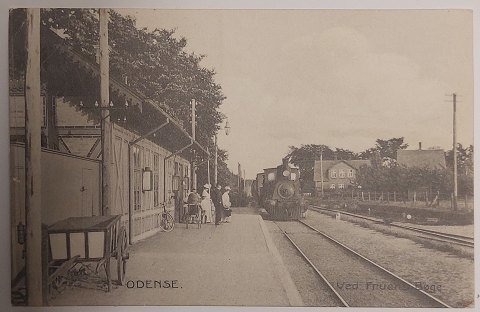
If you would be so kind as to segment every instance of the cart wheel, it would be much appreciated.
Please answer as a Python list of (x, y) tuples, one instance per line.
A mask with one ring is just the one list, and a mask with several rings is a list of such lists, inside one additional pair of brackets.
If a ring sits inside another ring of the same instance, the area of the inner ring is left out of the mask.
[(127, 237), (126, 231), (124, 227), (122, 227), (119, 233), (117, 244), (117, 249), (118, 247), (116, 259), (117, 261), (117, 269), (118, 279), (117, 281), (119, 285), (124, 285), (125, 280), (126, 268), (126, 260), (128, 259), (128, 255), (127, 250), (126, 252), (128, 242)]
[(160, 224), (161, 229), (166, 232), (169, 232), (173, 230), (175, 225), (175, 222), (172, 216), (168, 213), (164, 213), (163, 215), (162, 213)]

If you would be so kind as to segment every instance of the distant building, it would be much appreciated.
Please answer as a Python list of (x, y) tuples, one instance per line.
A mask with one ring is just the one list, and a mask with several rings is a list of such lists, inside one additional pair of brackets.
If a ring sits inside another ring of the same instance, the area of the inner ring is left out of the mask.
[(421, 144), (419, 150), (397, 150), (397, 163), (402, 166), (409, 168), (417, 167), (418, 168), (441, 169), (445, 169), (446, 167), (445, 153), (443, 149), (427, 150), (421, 150)]
[(346, 189), (356, 184), (355, 181), (359, 168), (363, 166), (371, 166), (370, 160), (324, 160), (322, 161), (316, 160), (314, 166), (314, 182), (316, 190), (320, 191), (322, 187), (322, 176), (323, 178), (323, 190), (327, 190)]
[[(443, 149), (435, 149), (421, 150), (421, 143), (419, 143), (419, 150), (397, 150), (397, 161), (398, 165), (403, 166), (407, 168), (417, 168), (440, 169), (445, 169), (446, 167), (445, 153)], [(408, 196), (409, 200), (414, 200), (416, 193), (431, 192), (436, 190), (432, 189), (432, 185), (429, 186), (410, 188), (409, 186), (408, 192)]]

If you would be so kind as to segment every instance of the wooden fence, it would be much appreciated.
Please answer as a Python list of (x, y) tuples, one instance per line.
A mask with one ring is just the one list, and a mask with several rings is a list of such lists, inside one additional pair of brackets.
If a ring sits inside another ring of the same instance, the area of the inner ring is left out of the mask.
[[(422, 191), (398, 192), (382, 192), (370, 191), (350, 190), (352, 191), (332, 192), (326, 193), (323, 195), (323, 199), (333, 200), (337, 199), (342, 200), (354, 200), (366, 202), (375, 202), (385, 204), (390, 204), (394, 206), (423, 207), (439, 208), (444, 209), (449, 209), (453, 210), (453, 193), (446, 193)], [(473, 210), (474, 197), (470, 195), (457, 196), (457, 208), (460, 210)]]

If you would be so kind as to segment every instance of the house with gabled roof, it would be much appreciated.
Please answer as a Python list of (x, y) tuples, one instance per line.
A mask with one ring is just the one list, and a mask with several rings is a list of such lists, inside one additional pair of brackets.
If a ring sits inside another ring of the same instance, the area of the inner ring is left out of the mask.
[(314, 166), (314, 177), (315, 189), (320, 192), (323, 183), (323, 190), (335, 190), (339, 189), (342, 190), (354, 186), (358, 170), (363, 166), (371, 166), (370, 160), (316, 160)]
[(443, 149), (431, 149), (425, 150), (420, 148), (417, 150), (397, 150), (397, 164), (409, 168), (417, 167), (418, 168), (441, 169), (445, 169), (446, 167), (445, 153)]

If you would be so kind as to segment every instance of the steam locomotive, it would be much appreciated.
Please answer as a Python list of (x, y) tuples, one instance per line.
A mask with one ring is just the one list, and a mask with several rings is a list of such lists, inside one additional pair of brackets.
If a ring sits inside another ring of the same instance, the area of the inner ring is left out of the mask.
[(261, 207), (265, 209), (269, 215), (270, 219), (283, 221), (290, 220), (296, 220), (304, 217), (307, 209), (300, 189), (299, 174), (299, 169), (290, 167), (288, 163), (288, 159), (283, 159), (283, 163), (275, 168), (264, 169), (264, 173), (258, 173), (255, 180), (252, 185), (252, 193), (255, 198)]

